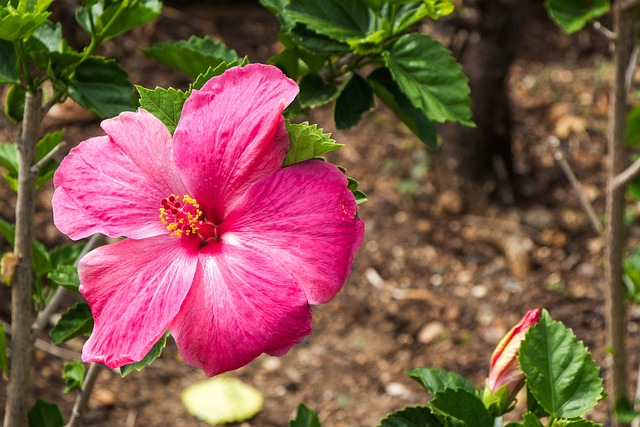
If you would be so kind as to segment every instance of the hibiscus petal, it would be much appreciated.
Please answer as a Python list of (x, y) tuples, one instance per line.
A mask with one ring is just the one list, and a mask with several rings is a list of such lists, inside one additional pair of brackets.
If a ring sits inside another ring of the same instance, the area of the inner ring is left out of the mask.
[(187, 363), (201, 368), (209, 376), (236, 369), (246, 364), (264, 352), (272, 354), (282, 355), (311, 332), (311, 312), (305, 296), (290, 276), (268, 258), (247, 249), (226, 244), (212, 243), (201, 249), (198, 270), (192, 287), (179, 313), (170, 328), (182, 357)]
[(223, 219), (230, 205), (251, 184), (280, 167), (290, 144), (281, 112), (298, 94), (298, 86), (275, 67), (258, 64), (252, 64), (241, 68), (237, 67), (209, 80), (200, 91), (194, 91), (185, 104), (174, 135), (177, 165), (190, 195), (198, 200), (209, 221), (217, 223)]
[(364, 233), (364, 223), (356, 217), (357, 207), (353, 194), (347, 189), (347, 178), (335, 166), (321, 161), (312, 160), (280, 169), (252, 186), (241, 201), (234, 208), (220, 228), (223, 241), (236, 242), (261, 253), (272, 259), (293, 276), (304, 291), (311, 304), (325, 303), (339, 292), (351, 270), (354, 256), (362, 241)]
[(112, 368), (139, 361), (143, 358), (169, 327), (190, 289), (198, 263), (197, 252), (199, 239), (182, 239), (166, 236), (158, 236), (141, 240), (126, 239), (115, 244), (100, 247), (83, 258), (79, 264), (80, 290), (90, 306), (94, 320), (93, 333), (83, 347), (82, 360), (102, 363)]
[(108, 135), (89, 139), (73, 149), (61, 164), (54, 178), (55, 191), (53, 199), (54, 221), (59, 229), (73, 239), (79, 239), (98, 232), (114, 237), (121, 236), (141, 238), (167, 233), (158, 216), (162, 199), (174, 193), (181, 195), (186, 191), (173, 163), (172, 140), (170, 133), (160, 121), (144, 110), (135, 113), (123, 113), (118, 117), (103, 121), (102, 126)]

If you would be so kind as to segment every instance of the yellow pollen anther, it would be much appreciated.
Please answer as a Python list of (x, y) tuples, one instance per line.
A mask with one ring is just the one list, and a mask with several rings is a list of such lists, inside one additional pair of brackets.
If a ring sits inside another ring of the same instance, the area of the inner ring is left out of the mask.
[(159, 217), (162, 224), (165, 225), (167, 230), (171, 232), (171, 236), (180, 237), (187, 235), (195, 234), (203, 224), (202, 217), (202, 212), (199, 205), (195, 199), (185, 194), (181, 201), (178, 195), (173, 194), (161, 201), (161, 206), (159, 209)]

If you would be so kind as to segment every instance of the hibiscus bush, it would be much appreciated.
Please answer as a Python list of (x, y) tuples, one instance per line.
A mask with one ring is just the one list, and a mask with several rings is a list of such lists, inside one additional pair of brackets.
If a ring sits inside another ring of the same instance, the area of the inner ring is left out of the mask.
[[(472, 126), (467, 80), (448, 50), (432, 37), (413, 31), (423, 18), (436, 19), (453, 11), (449, 0), (319, 0), (261, 1), (280, 20), (283, 50), (267, 64), (251, 64), (223, 44), (204, 37), (158, 44), (146, 50), (148, 55), (193, 77), (186, 89), (134, 87), (118, 63), (95, 54), (102, 42), (154, 19), (162, 8), (157, 0), (85, 0), (75, 14), (77, 23), (91, 37), (88, 46), (76, 51), (63, 39), (61, 24), (49, 21), (51, 0), (0, 0), (0, 83), (5, 89), (0, 124), (14, 140), (0, 144), (0, 160), (7, 185), (16, 192), (16, 224), (0, 220), (0, 233), (13, 249), (2, 255), (2, 281), (12, 287), (11, 358), (7, 358), (6, 326), (0, 327), (0, 367), (9, 379), (4, 426), (63, 426), (63, 417), (56, 405), (38, 401), (30, 409), (29, 380), (34, 338), (43, 332), (68, 291), (85, 299), (61, 315), (49, 334), (56, 345), (78, 336), (88, 336), (82, 351), (82, 362), (69, 362), (62, 372), (68, 391), (81, 390), (67, 426), (78, 425), (100, 365), (119, 369), (123, 376), (154, 362), (171, 335), (184, 361), (212, 376), (244, 366), (263, 353), (282, 356), (311, 332), (311, 305), (327, 303), (342, 289), (366, 230), (357, 210), (366, 197), (343, 168), (324, 161), (322, 155), (341, 146), (319, 127), (294, 118), (317, 106), (334, 103), (334, 121), (339, 130), (356, 125), (373, 106), (374, 93), (428, 146), (438, 146), (435, 124), (450, 121)], [(484, 392), (453, 373), (423, 368), (407, 372), (434, 396), (428, 406), (405, 409), (384, 419), (381, 425), (495, 425), (510, 408), (524, 383), (532, 395), (524, 425), (534, 425), (539, 415), (569, 425), (591, 408), (603, 396), (597, 368), (580, 342), (545, 313), (530, 311), (496, 350)], [(42, 134), (42, 121), (53, 105), (69, 98), (101, 118), (104, 134), (78, 143), (62, 157), (64, 129)], [(59, 230), (77, 243), (48, 248), (33, 238), (35, 190), (53, 178), (53, 219)], [(293, 425), (318, 425), (312, 412), (302, 407)]]

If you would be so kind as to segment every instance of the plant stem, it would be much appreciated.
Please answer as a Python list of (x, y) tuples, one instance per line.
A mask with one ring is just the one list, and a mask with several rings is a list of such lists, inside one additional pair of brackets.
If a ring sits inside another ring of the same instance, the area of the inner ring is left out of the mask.
[[(614, 12), (614, 72), (610, 99), (608, 147), (609, 162), (606, 217), (606, 239), (607, 257), (605, 265), (607, 338), (607, 345), (611, 352), (609, 377), (611, 393), (614, 405), (622, 401), (628, 401), (627, 382), (627, 356), (625, 344), (626, 324), (625, 288), (622, 281), (622, 258), (625, 240), (624, 211), (624, 198), (625, 188), (613, 185), (615, 178), (625, 169), (627, 156), (625, 137), (625, 119), (627, 111), (627, 91), (625, 79), (633, 47), (634, 12), (623, 11), (621, 3), (617, 1)], [(612, 417), (614, 426), (627, 425)]]
[(101, 366), (99, 363), (91, 363), (83, 383), (82, 389), (79, 393), (73, 408), (71, 417), (69, 421), (64, 427), (78, 427), (90, 396), (98, 376)]
[(18, 259), (12, 290), (12, 348), (11, 367), (4, 422), (4, 427), (22, 427), (27, 425), (27, 410), (29, 402), (31, 360), (33, 347), (31, 337), (32, 312), (33, 308), (32, 293), (32, 257), (33, 223), (35, 211), (35, 176), (30, 170), (35, 161), (35, 148), (41, 121), (41, 103), (42, 95), (40, 91), (26, 93), (23, 125), (22, 132), (17, 141), (19, 170), (17, 203), (16, 208), (16, 230), (14, 252)]

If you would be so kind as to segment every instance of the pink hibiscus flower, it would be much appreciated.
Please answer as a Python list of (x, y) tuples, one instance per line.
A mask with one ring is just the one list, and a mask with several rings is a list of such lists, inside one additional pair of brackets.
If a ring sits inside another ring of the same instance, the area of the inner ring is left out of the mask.
[(274, 67), (256, 64), (232, 69), (212, 79), (187, 99), (173, 137), (164, 125), (148, 112), (124, 113), (101, 124), (107, 136), (93, 137), (74, 148), (61, 164), (54, 178), (53, 206), (55, 226), (74, 240), (98, 233), (127, 239), (96, 249), (84, 257), (79, 264), (80, 290), (91, 308), (95, 323), (93, 332), (83, 348), (82, 359), (117, 367), (141, 360), (168, 328), (185, 362), (200, 367), (208, 376), (239, 368), (261, 354), (282, 355), (311, 332), (311, 304), (326, 303), (341, 290), (363, 237), (364, 225), (356, 216), (357, 206), (344, 174), (331, 164), (312, 160), (281, 168), (289, 143), (281, 111), (297, 96), (298, 86)]

